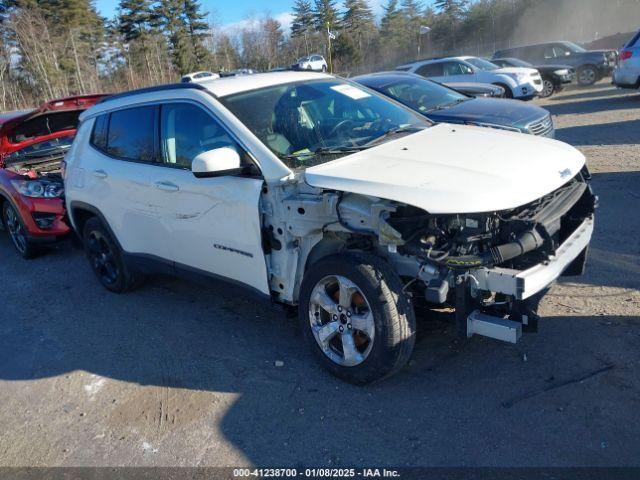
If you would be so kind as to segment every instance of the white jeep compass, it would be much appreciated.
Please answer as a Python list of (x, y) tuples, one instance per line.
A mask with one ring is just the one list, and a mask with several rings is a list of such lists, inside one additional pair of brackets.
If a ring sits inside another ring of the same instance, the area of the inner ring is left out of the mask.
[(331, 372), (352, 383), (367, 383), (396, 373), (411, 356), (416, 331), (415, 306), (455, 306), (455, 321), (462, 336), (482, 335), (515, 343), (524, 329), (536, 329), (538, 302), (548, 287), (562, 274), (581, 274), (592, 232), (595, 203), (583, 155), (568, 145), (549, 139), (479, 127), (431, 123), (404, 107), (357, 84), (325, 74), (282, 72), (152, 88), (113, 96), (83, 114), (81, 126), (67, 158), (65, 186), (68, 215), (77, 233), (84, 239), (85, 251), (99, 281), (110, 291), (123, 292), (138, 285), (146, 272), (183, 272), (232, 281), (272, 301), (298, 307), (300, 323), (314, 353)]

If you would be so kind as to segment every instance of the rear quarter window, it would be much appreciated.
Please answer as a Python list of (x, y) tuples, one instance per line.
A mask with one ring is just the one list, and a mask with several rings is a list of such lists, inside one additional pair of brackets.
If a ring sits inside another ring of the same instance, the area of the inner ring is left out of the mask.
[(94, 122), (93, 130), (91, 136), (90, 142), (94, 147), (103, 152), (107, 152), (107, 143), (108, 121), (108, 114), (104, 114), (97, 117)]

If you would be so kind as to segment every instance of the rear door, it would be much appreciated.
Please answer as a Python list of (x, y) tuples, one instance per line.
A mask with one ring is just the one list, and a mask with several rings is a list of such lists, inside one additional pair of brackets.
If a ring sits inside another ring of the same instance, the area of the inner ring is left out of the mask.
[(198, 154), (218, 148), (229, 147), (237, 150), (246, 165), (252, 165), (252, 160), (240, 144), (208, 109), (194, 102), (184, 100), (162, 104), (159, 113), (160, 150), (157, 180), (160, 190), (158, 200), (164, 230), (168, 232), (166, 239), (172, 259), (178, 268), (184, 268), (214, 275), (246, 284), (265, 294), (269, 293), (265, 260), (262, 248), (259, 202), (263, 181), (256, 166), (252, 172), (208, 178), (196, 178), (191, 171), (191, 163)]
[(423, 65), (417, 68), (415, 72), (417, 74), (435, 81), (442, 82), (444, 81), (444, 75), (443, 66), (442, 62), (436, 62)]
[(106, 218), (122, 247), (127, 253), (144, 255), (169, 260), (170, 253), (166, 239), (168, 232), (161, 220), (161, 193), (156, 186), (159, 171), (156, 160), (157, 152), (156, 139), (157, 106), (139, 106), (107, 113), (96, 118), (91, 139), (91, 155), (87, 157), (86, 174), (87, 189), (92, 197), (88, 203), (94, 205)]

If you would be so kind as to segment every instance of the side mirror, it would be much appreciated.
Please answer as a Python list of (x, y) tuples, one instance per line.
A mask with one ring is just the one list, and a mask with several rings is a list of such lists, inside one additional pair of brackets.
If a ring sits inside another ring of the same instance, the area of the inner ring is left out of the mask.
[(240, 156), (235, 149), (228, 147), (223, 147), (201, 153), (194, 158), (191, 168), (192, 173), (198, 178), (205, 178), (231, 174), (237, 172), (241, 167), (241, 161)]

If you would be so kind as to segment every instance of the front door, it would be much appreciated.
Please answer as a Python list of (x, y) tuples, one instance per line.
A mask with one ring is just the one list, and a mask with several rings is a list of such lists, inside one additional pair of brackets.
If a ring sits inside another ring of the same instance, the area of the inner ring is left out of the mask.
[(168, 240), (171, 256), (177, 267), (192, 269), (246, 284), (265, 294), (269, 293), (265, 260), (262, 248), (259, 203), (263, 180), (254, 176), (223, 176), (212, 178), (196, 178), (190, 170), (193, 159), (199, 154), (216, 148), (229, 147), (235, 148), (246, 161), (250, 161), (247, 155), (213, 116), (201, 106), (187, 102), (163, 104), (160, 109), (160, 157), (162, 174), (158, 179), (163, 196), (163, 222), (169, 232)]

